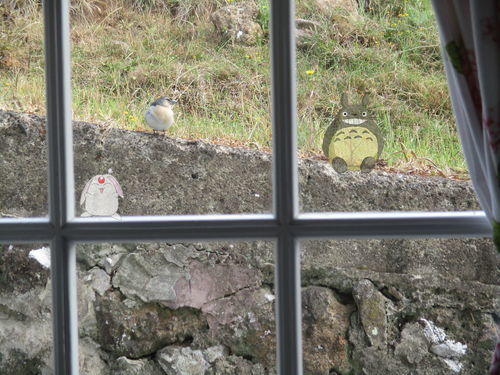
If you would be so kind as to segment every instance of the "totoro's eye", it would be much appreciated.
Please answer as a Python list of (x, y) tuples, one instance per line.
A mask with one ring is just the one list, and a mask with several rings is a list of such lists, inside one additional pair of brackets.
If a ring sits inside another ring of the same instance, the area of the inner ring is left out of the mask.
[(343, 112), (342, 114), (345, 118), (348, 114), (347, 112)]
[(367, 112), (362, 112), (362, 116), (365, 117), (367, 116)]

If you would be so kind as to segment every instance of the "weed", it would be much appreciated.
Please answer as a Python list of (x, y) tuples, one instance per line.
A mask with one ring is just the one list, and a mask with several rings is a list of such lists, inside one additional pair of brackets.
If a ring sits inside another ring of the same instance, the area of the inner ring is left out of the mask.
[(264, 32), (265, 37), (268, 38), (269, 34), (270, 18), (270, 5), (269, 0), (258, 0), (258, 8), (257, 21), (261, 27)]

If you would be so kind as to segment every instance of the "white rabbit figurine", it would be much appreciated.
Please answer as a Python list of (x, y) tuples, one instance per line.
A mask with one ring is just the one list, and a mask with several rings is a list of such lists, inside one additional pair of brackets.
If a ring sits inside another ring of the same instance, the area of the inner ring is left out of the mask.
[(93, 216), (110, 216), (116, 219), (120, 219), (120, 215), (116, 213), (119, 205), (118, 201), (118, 197), (123, 197), (123, 192), (121, 187), (117, 180), (111, 174), (107, 174), (103, 175), (98, 175), (89, 180), (83, 189), (80, 200), (80, 204), (84, 209), (84, 213), (80, 216), (84, 217)]

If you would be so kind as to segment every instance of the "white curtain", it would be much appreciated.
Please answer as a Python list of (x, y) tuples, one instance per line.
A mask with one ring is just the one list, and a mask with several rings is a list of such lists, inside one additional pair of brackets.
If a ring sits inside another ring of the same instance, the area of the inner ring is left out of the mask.
[[(496, 249), (500, 252), (500, 208), (499, 204), (500, 180), (500, 24), (500, 0), (433, 0), (433, 5), (438, 23), (444, 63), (454, 112), (463, 150), (471, 178), (481, 206), (492, 223)], [(500, 375), (500, 342), (497, 342), (496, 351), (493, 357), (490, 374)]]
[(481, 205), (491, 221), (500, 222), (499, 189), (498, 167), (500, 159), (500, 0), (469, 1), (465, 0), (452, 1), (448, 0), (434, 0), (433, 3), (438, 23), (444, 60), (453, 107), (464, 153), (472, 180)]

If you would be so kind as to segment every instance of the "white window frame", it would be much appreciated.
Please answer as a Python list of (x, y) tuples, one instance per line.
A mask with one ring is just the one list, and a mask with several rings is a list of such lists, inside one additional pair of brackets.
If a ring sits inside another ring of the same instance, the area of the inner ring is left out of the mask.
[(275, 284), (276, 288), (277, 368), (280, 375), (302, 375), (300, 272), (299, 250), (298, 241), (306, 238), (325, 239), (362, 238), (492, 237), (491, 227), (483, 211), (450, 212), (333, 213), (329, 214), (299, 213), (296, 146), (295, 9), (293, 0), (272, 0), (271, 18), (273, 148), (273, 214), (223, 215), (202, 215), (123, 217), (121, 222), (108, 219), (76, 218), (74, 214), (75, 201), (74, 194), (73, 145), (71, 118), (69, 26), (69, 0), (44, 0), (47, 124), (49, 176), (49, 218), (0, 219), (0, 242), (11, 243), (50, 242), (53, 303), (54, 368), (57, 375), (78, 375), (78, 345), (75, 244), (83, 242), (132, 242), (186, 240), (192, 241), (222, 239), (273, 240), (276, 245), (276, 257)]

